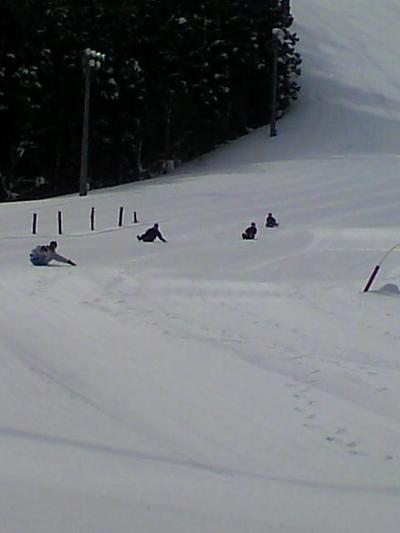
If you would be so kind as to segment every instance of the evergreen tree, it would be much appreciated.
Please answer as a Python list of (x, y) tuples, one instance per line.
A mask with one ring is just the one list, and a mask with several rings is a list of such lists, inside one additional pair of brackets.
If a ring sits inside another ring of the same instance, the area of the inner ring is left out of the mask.
[(0, 199), (40, 197), (78, 190), (81, 149), (84, 82), (81, 56), (86, 47), (106, 54), (105, 66), (92, 77), (90, 117), (89, 174), (92, 188), (129, 181), (163, 171), (167, 160), (186, 160), (211, 149), (220, 143), (267, 123), (271, 114), (272, 28), (282, 28), (284, 37), (279, 47), (278, 76), (278, 117), (284, 113), (291, 101), (297, 98), (301, 59), (296, 51), (297, 36), (289, 30), (293, 19), (288, 0), (145, 0), (3, 0), (0, 7), (0, 127), (3, 142), (0, 147)]

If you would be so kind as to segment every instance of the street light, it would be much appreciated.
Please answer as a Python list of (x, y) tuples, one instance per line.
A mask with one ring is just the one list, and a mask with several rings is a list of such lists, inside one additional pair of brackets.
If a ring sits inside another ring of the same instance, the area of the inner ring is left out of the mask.
[(82, 137), (81, 165), (80, 172), (80, 188), (79, 192), (80, 196), (85, 196), (87, 193), (87, 180), (88, 156), (89, 134), (89, 119), (90, 97), (91, 74), (93, 70), (96, 70), (100, 69), (102, 64), (105, 60), (105, 55), (89, 48), (84, 50), (82, 58), (82, 63), (85, 82), (83, 122)]
[(270, 132), (270, 136), (272, 137), (277, 135), (276, 125), (277, 105), (277, 97), (278, 75), (278, 56), (279, 46), (284, 36), (284, 31), (280, 28), (272, 28), (272, 46), (273, 54), (272, 77), (272, 84), (271, 107)]

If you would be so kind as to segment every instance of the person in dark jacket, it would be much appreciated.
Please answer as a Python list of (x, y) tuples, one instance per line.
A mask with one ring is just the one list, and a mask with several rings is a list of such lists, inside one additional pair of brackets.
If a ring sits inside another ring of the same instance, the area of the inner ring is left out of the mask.
[(245, 229), (244, 233), (242, 233), (242, 238), (245, 240), (254, 240), (257, 233), (257, 228), (255, 222), (252, 222), (250, 226)]
[(140, 241), (145, 242), (152, 242), (157, 238), (161, 240), (162, 242), (166, 242), (168, 241), (164, 238), (159, 230), (159, 226), (158, 223), (155, 223), (154, 226), (146, 230), (146, 232), (141, 235), (137, 235), (137, 239)]
[(278, 227), (279, 225), (277, 221), (273, 215), (271, 214), (273, 213), (268, 213), (267, 217), (266, 218), (266, 227)]

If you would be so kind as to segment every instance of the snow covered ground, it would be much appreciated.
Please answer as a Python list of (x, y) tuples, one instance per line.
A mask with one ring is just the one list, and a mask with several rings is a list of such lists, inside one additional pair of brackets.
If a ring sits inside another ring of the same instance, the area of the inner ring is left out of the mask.
[[(0, 205), (0, 489), (0, 533), (363, 533), (398, 533), (400, 521), (399, 293), (381, 290), (386, 284), (400, 285), (400, 256), (396, 250), (386, 259), (370, 293), (361, 293), (371, 271), (387, 250), (400, 241), (400, 72), (398, 68), (399, 1), (345, 0), (295, 0), (293, 7), (303, 60), (302, 96), (293, 111), (278, 123), (278, 137), (270, 138), (266, 127), (162, 178), (92, 193), (34, 202)], [(27, 260), (32, 246), (55, 238), (59, 241), (59, 251), (79, 263), (77, 268), (56, 264), (48, 268), (33, 268)], [(135, 235), (157, 220), (169, 243), (139, 244)], [(257, 241), (241, 241), (240, 233), (253, 220), (260, 229)], [(262, 227), (267, 211), (273, 211), (282, 225), (275, 231)], [(31, 236), (32, 213), (39, 214), (39, 235)], [(57, 211), (63, 211), (64, 235), (57, 237)], [(119, 206), (126, 207), (124, 228), (117, 228)], [(89, 213), (96, 207), (96, 232), (89, 231)], [(138, 212), (139, 224), (132, 224), (132, 211)]]

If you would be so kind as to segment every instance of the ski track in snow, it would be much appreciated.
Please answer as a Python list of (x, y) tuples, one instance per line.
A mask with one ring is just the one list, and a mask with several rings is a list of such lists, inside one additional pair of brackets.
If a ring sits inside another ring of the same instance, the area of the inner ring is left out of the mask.
[[(364, 351), (351, 347), (345, 342), (335, 342), (329, 346), (322, 337), (316, 346), (315, 329), (316, 317), (325, 315), (333, 330), (343, 334), (343, 316), (335, 316), (331, 306), (324, 310), (316, 293), (311, 303), (310, 316), (307, 329), (303, 323), (297, 328), (292, 320), (289, 325), (278, 321), (275, 315), (275, 304), (281, 304), (284, 291), (280, 294), (275, 287), (272, 291), (264, 290), (262, 284), (249, 292), (249, 283), (242, 288), (235, 288), (235, 284), (224, 284), (218, 286), (181, 281), (172, 286), (170, 281), (156, 283), (143, 281), (130, 287), (130, 278), (119, 276), (101, 299), (112, 303), (120, 318), (128, 321), (138, 316), (148, 325), (162, 331), (164, 335), (182, 339), (189, 337), (199, 343), (206, 350), (211, 346), (242, 360), (258, 369), (279, 373), (290, 379), (287, 386), (296, 389), (292, 396), (296, 405), (292, 408), (304, 417), (304, 427), (316, 429), (327, 442), (339, 444), (350, 454), (367, 454), (359, 449), (357, 438), (351, 439), (351, 430), (342, 427), (330, 428), (325, 421), (318, 425), (318, 401), (313, 398), (313, 393), (317, 396), (335, 394), (336, 379), (340, 377), (343, 382), (339, 397), (346, 400), (346, 387), (349, 388), (348, 401), (353, 402), (355, 383), (359, 387), (360, 407), (364, 407), (362, 393), (366, 397), (372, 393), (376, 395), (384, 393), (385, 397), (382, 402), (375, 400), (373, 404), (381, 406), (377, 413), (398, 419), (397, 409), (388, 409), (395, 401), (398, 379), (389, 386), (380, 375), (380, 369), (396, 371), (397, 365), (377, 357), (374, 347), (369, 347)], [(293, 307), (299, 307), (299, 313), (305, 314), (304, 305), (305, 296), (298, 290), (287, 303), (293, 312)], [(383, 351), (385, 342), (398, 341), (398, 336), (386, 331), (376, 344)], [(370, 453), (378, 453), (388, 460), (394, 458), (394, 450), (377, 452), (372, 442)], [(360, 323), (361, 335), (364, 329), (371, 330), (374, 326), (371, 319), (371, 324)], [(351, 317), (352, 323), (347, 336), (352, 336), (355, 317)], [(273, 300), (270, 312), (264, 303)], [(335, 331), (328, 333), (327, 338), (335, 338)], [(248, 311), (244, 320), (243, 315), (244, 305)], [(368, 445), (368, 438), (364, 435), (361, 439)], [(188, 300), (196, 303), (188, 306)], [(188, 317), (188, 308), (193, 312)]]

